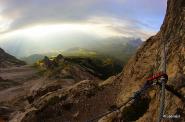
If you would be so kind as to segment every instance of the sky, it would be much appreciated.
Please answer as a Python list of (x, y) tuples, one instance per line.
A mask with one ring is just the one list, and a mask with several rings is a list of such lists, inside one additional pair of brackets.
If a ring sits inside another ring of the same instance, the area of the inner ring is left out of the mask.
[(62, 40), (65, 42), (75, 41), (75, 39), (79, 39), (83, 38), (84, 40), (89, 38), (100, 39), (98, 38), (121, 37), (136, 38), (140, 38), (144, 41), (151, 36), (158, 32), (163, 21), (165, 15), (166, 7), (166, 0), (0, 0), (0, 46), (10, 44), (10, 39), (11, 42), (23, 40), (26, 44), (28, 42), (43, 43), (47, 43), (55, 39)]

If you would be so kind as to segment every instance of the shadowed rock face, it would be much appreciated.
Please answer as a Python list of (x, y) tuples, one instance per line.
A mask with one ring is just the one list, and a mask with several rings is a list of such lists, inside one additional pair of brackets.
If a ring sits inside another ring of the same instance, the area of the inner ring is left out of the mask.
[[(184, 80), (185, 70), (185, 0), (168, 0), (168, 5), (166, 15), (163, 23), (159, 32), (154, 36), (149, 38), (142, 46), (137, 52), (135, 56), (130, 60), (123, 70), (121, 74), (110, 78), (105, 81), (100, 83), (96, 83), (92, 81), (82, 81), (64, 90), (52, 92), (35, 100), (32, 105), (36, 110), (32, 108), (25, 112), (21, 120), (24, 122), (39, 121), (49, 122), (54, 121), (58, 122), (63, 121), (75, 121), (83, 122), (97, 116), (106, 111), (112, 106), (116, 107), (122, 104), (138, 90), (145, 82), (146, 78), (154, 72), (160, 71), (160, 63), (161, 57), (160, 55), (162, 47), (161, 42), (166, 40), (167, 46), (167, 68), (168, 66), (167, 72), (169, 76), (169, 80), (167, 84), (177, 92), (184, 96), (185, 94)], [(126, 107), (121, 109), (118, 113), (113, 113), (101, 119), (100, 122), (117, 122), (120, 120), (128, 121), (149, 122), (155, 122), (158, 116), (159, 100), (159, 87), (155, 86), (147, 91), (145, 95), (137, 102), (133, 102)], [(178, 97), (173, 93), (166, 91), (166, 99), (165, 114), (169, 114), (172, 115), (176, 114), (182, 116), (175, 121), (181, 122), (185, 121), (185, 107), (183, 99)], [(163, 120), (166, 121), (173, 121), (171, 120)], [(15, 120), (17, 121), (21, 119)]]
[[(0, 119), (1, 121), (0, 122), (4, 122), (5, 119), (6, 121), (9, 117), (10, 113), (11, 113), (15, 110), (10, 109), (12, 108), (4, 107), (0, 107), (0, 117), (1, 115)], [(2, 117), (3, 120), (1, 120)], [(2, 115), (4, 116), (1, 116)]]
[(4, 68), (18, 65), (25, 65), (25, 62), (21, 61), (17, 59), (13, 56), (12, 56), (7, 53), (2, 49), (0, 47), (0, 68)]
[(53, 68), (53, 64), (46, 55), (43, 60), (43, 62), (46, 68), (48, 69), (52, 69)]

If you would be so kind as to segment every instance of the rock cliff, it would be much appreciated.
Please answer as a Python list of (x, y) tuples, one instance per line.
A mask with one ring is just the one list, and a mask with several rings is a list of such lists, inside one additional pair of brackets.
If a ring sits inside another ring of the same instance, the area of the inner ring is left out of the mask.
[[(154, 36), (149, 38), (137, 52), (135, 56), (129, 61), (127, 67), (126, 65), (124, 69), (121, 76), (123, 87), (118, 97), (120, 101), (124, 100), (126, 96), (129, 96), (145, 82), (146, 77), (155, 72), (159, 71), (160, 67), (160, 61), (162, 45), (162, 41), (165, 41), (167, 46), (167, 73), (169, 76), (168, 85), (172, 85), (178, 91), (185, 95), (185, 88), (183, 87), (185, 83), (184, 77), (185, 71), (185, 0), (168, 0), (167, 12), (163, 23), (159, 32)], [(152, 90), (148, 93), (151, 100), (147, 109), (147, 112), (142, 115), (137, 121), (144, 122), (152, 121), (156, 121), (158, 115), (159, 101), (159, 89), (155, 87), (155, 90)], [(177, 121), (185, 121), (184, 115), (185, 111), (184, 105), (183, 101), (178, 98), (173, 94), (166, 92), (166, 101), (165, 114), (171, 115), (178, 114), (182, 117)], [(169, 119), (165, 121), (170, 121)]]

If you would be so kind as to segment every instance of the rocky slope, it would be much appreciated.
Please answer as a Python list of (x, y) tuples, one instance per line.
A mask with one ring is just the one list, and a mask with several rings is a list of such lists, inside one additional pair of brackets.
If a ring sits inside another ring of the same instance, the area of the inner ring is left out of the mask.
[(14, 66), (18, 65), (16, 66), (25, 65), (25, 62), (21, 61), (17, 59), (13, 56), (5, 52), (4, 50), (0, 48), (0, 68), (4, 68)]
[[(81, 63), (74, 63), (73, 64), (72, 59), (67, 59), (60, 54), (56, 57), (50, 58), (49, 59), (46, 55), (43, 60), (39, 61), (35, 64), (43, 73), (43, 75), (51, 79), (56, 79), (60, 80), (62, 79), (71, 80), (75, 83), (86, 79), (86, 80), (90, 79), (95, 80), (99, 80), (99, 78), (93, 73), (95, 73), (93, 69), (85, 67), (85, 66), (79, 64)], [(77, 61), (79, 61), (78, 59)]]
[[(123, 87), (122, 91), (118, 97), (122, 100), (125, 99), (125, 96), (130, 96), (130, 94), (143, 84), (148, 74), (153, 71), (160, 71), (159, 63), (160, 65), (160, 55), (162, 46), (161, 43), (162, 41), (166, 41), (167, 45), (167, 73), (169, 76), (169, 80), (167, 84), (172, 86), (184, 96), (185, 94), (185, 90), (184, 86), (185, 82), (184, 76), (185, 77), (185, 0), (168, 0), (168, 4), (167, 11), (163, 24), (159, 32), (154, 36), (148, 39), (144, 45), (139, 49), (135, 56), (129, 61), (127, 66), (123, 70), (121, 78), (123, 82), (123, 84), (127, 83), (127, 86)], [(178, 113), (182, 117), (176, 121), (185, 121), (185, 108), (184, 104), (185, 102), (178, 98), (173, 94), (167, 91), (166, 96), (166, 101), (165, 114), (173, 115)], [(146, 113), (137, 120), (143, 122), (146, 121), (155, 121), (158, 115), (159, 101), (159, 90), (157, 89), (149, 92), (148, 96), (151, 100), (148, 108)], [(130, 90), (128, 93), (124, 91)], [(167, 119), (165, 121), (173, 121)]]
[(41, 61), (39, 61), (36, 65), (36, 67), (27, 65), (23, 66), (15, 67), (1, 68), (0, 71), (0, 121), (2, 119), (6, 121), (9, 119), (12, 114), (20, 113), (26, 110), (30, 110), (26, 108), (28, 107), (36, 101), (42, 97), (48, 94), (49, 93), (54, 93), (59, 90), (59, 91), (63, 91), (74, 84), (84, 80), (92, 79), (90, 80), (93, 80), (95, 84), (100, 79), (91, 72), (94, 72), (93, 70), (91, 71), (91, 69), (78, 64), (79, 63), (73, 63), (66, 60), (62, 55), (58, 55), (58, 56), (51, 59), (50, 59), (46, 57)]
[[(57, 56), (48, 58), (46, 55), (43, 60), (37, 61), (35, 64), (37, 67), (45, 72), (45, 74), (49, 74), (47, 75), (54, 78), (62, 79), (66, 77), (66, 78), (73, 79), (78, 79), (79, 82), (80, 80), (84, 79), (89, 79), (94, 80), (93, 76), (94, 77), (97, 77), (103, 80), (104, 79), (106, 79), (111, 76), (115, 74), (117, 74), (121, 72), (123, 67), (121, 61), (105, 56), (84, 57), (82, 56), (74, 56), (62, 57), (64, 56), (60, 54)], [(80, 78), (80, 77), (84, 77), (85, 78)]]
[[(167, 45), (167, 71), (169, 78), (168, 85), (172, 85), (178, 91), (184, 95), (184, 82), (185, 64), (184, 60), (185, 56), (185, 34), (184, 36), (185, 30), (185, 0), (168, 0), (168, 4), (166, 16), (163, 24), (161, 27), (160, 32), (156, 35), (148, 39), (144, 45), (139, 49), (135, 56), (129, 61), (127, 66), (124, 69), (121, 76), (122, 82), (124, 84), (128, 84), (123, 87), (119, 96), (118, 97), (119, 99), (124, 100), (125, 96), (129, 96), (144, 83), (145, 80), (149, 73), (151, 73), (154, 71), (159, 71), (160, 67), (159, 68), (160, 62), (160, 55), (162, 46), (161, 43), (162, 41), (166, 41)], [(165, 114), (171, 114), (169, 115), (177, 114), (181, 115), (181, 119), (176, 119), (179, 121), (184, 121), (184, 115), (185, 111), (184, 106), (184, 101), (178, 98), (173, 94), (167, 91), (166, 96), (166, 103)], [(148, 91), (148, 96), (151, 100), (147, 109), (147, 112), (137, 120), (143, 122), (146, 121), (155, 121), (158, 115), (159, 101), (159, 92), (158, 88), (149, 92)], [(169, 119), (165, 121), (170, 121)], [(128, 91), (130, 92), (125, 92)]]
[[(85, 80), (64, 89), (58, 89), (57, 91), (51, 92), (44, 94), (40, 97), (36, 97), (25, 109), (17, 114), (11, 118), (11, 121), (33, 122), (31, 121), (39, 122), (66, 121), (83, 122), (97, 116), (106, 111), (113, 109), (127, 101), (133, 94), (136, 91), (144, 84), (147, 77), (151, 74), (160, 70), (160, 55), (162, 46), (161, 43), (162, 41), (166, 41), (168, 50), (167, 55), (167, 72), (169, 76), (168, 85), (172, 86), (175, 92), (181, 94), (179, 95), (166, 91), (166, 99), (165, 114), (169, 114), (172, 115), (176, 114), (182, 116), (178, 119), (166, 119), (163, 121), (176, 121), (181, 122), (185, 121), (185, 107), (184, 103), (185, 87), (185, 37), (185, 0), (168, 0), (168, 4), (166, 16), (159, 32), (154, 36), (148, 39), (137, 52), (135, 56), (130, 60), (123, 70), (122, 73), (116, 76), (113, 76), (103, 82), (95, 82), (92, 80)], [(146, 122), (155, 122), (157, 118), (158, 114), (159, 102), (159, 86), (154, 86), (145, 93), (138, 101), (129, 103), (126, 107), (122, 107), (120, 111), (114, 112), (104, 117), (99, 120), (101, 122), (116, 122), (120, 120), (127, 122), (131, 121)]]

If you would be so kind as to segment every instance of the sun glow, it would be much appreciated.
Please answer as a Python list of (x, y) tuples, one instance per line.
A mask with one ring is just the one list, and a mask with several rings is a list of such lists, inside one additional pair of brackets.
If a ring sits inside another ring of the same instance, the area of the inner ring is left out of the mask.
[(69, 35), (74, 36), (72, 34), (78, 33), (82, 33), (86, 34), (93, 35), (104, 38), (114, 36), (121, 36), (121, 33), (119, 33), (107, 27), (108, 26), (104, 24), (100, 24), (84, 23), (86, 24), (80, 23), (76, 23), (74, 24), (53, 24), (37, 25), (29, 27), (23, 29), (17, 30), (4, 34), (4, 37), (17, 36), (23, 36), (27, 38), (36, 39), (50, 37), (60, 35)]

